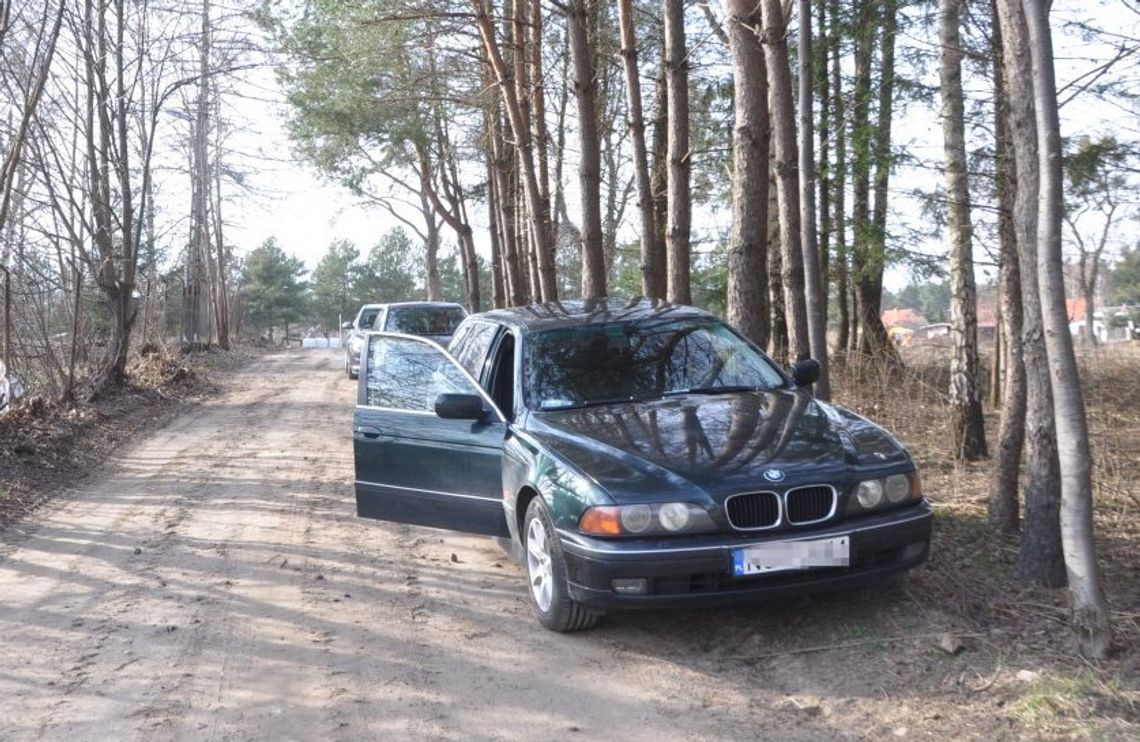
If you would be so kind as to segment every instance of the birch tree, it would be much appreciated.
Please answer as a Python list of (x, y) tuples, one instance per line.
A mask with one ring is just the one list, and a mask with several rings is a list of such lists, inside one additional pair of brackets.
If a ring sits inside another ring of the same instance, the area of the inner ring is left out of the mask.
[(964, 103), (961, 74), (962, 51), (959, 31), (961, 11), (960, 0), (940, 0), (940, 88), (945, 159), (945, 170), (950, 250), (951, 326), (953, 349), (950, 372), (950, 397), (955, 457), (969, 461), (985, 457), (987, 453), (981, 403), (977, 341), (976, 299), (965, 138)]
[(1072, 626), (1080, 654), (1099, 659), (1107, 656), (1113, 638), (1093, 539), (1092, 486), (1092, 461), (1084, 403), (1065, 305), (1062, 248), (1063, 184), (1061, 140), (1048, 4), (1042, 0), (1022, 0), (1027, 28), (1027, 46), (1032, 65), (1032, 92), (1040, 174), (1037, 232), (1038, 289), (1043, 310), (1045, 338), (1055, 413), (1061, 480), (1061, 533), (1072, 608)]
[(1063, 587), (1066, 578), (1060, 533), (1060, 478), (1052, 396), (1045, 345), (1037, 262), (1037, 221), (1039, 186), (1039, 170), (1031, 62), (1025, 17), (1020, 0), (997, 0), (1002, 42), (1003, 77), (1008, 99), (1008, 128), (1016, 177), (1013, 218), (1018, 249), (1023, 317), (1022, 347), (1026, 374), (1026, 393), (1024, 517), (1016, 573), (1023, 582), (1049, 587)]

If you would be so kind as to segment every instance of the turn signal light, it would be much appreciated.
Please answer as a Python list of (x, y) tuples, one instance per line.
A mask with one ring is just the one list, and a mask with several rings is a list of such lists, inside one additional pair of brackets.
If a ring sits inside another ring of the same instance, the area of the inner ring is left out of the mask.
[(622, 531), (620, 519), (620, 508), (615, 506), (596, 506), (586, 510), (581, 517), (579, 524), (579, 531), (599, 535), (620, 535)]

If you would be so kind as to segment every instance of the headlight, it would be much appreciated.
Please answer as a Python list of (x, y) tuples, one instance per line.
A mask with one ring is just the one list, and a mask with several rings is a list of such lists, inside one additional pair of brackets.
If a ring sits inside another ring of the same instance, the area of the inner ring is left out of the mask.
[(633, 533), (641, 533), (647, 530), (650, 526), (652, 522), (653, 516), (651, 508), (647, 505), (635, 505), (625, 507), (621, 509), (620, 520), (623, 530)]
[(668, 503), (659, 507), (658, 518), (661, 524), (667, 531), (674, 532), (683, 530), (688, 523), (690, 518), (689, 507), (683, 503)]
[(596, 506), (588, 508), (579, 519), (579, 530), (586, 534), (607, 536), (626, 535), (640, 536), (703, 533), (719, 530), (706, 509), (691, 503), (672, 502), (657, 504), (640, 504), (621, 506)]
[(847, 505), (848, 514), (856, 513), (896, 506), (921, 499), (922, 495), (918, 471), (904, 474), (893, 474), (881, 479), (866, 480), (859, 482)]
[(887, 500), (893, 504), (898, 504), (906, 500), (910, 495), (910, 482), (908, 476), (901, 474), (896, 474), (887, 477), (884, 481), (884, 487)]
[(856, 493), (856, 498), (860, 506), (865, 509), (871, 509), (879, 505), (883, 497), (883, 483), (879, 480), (868, 480), (859, 483)]

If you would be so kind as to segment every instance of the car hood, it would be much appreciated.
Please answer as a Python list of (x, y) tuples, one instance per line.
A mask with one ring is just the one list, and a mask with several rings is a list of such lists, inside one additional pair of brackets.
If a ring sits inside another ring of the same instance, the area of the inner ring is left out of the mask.
[(757, 489), (848, 480), (853, 466), (879, 467), (908, 461), (908, 454), (888, 432), (852, 412), (819, 402), (806, 391), (778, 390), (774, 391), (678, 396), (655, 401), (617, 404), (530, 414), (526, 430), (602, 487), (618, 502), (707, 496), (718, 502), (730, 494)]

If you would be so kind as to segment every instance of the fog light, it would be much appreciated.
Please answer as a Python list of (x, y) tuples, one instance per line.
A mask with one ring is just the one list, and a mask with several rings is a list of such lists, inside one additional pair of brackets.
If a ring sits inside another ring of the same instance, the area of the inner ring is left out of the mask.
[(904, 561), (910, 560), (916, 558), (922, 554), (927, 547), (927, 542), (917, 542), (909, 544), (905, 548), (902, 557)]
[(611, 586), (614, 592), (620, 594), (627, 594), (631, 595), (644, 594), (648, 593), (648, 579), (644, 578), (619, 578), (611, 580)]

